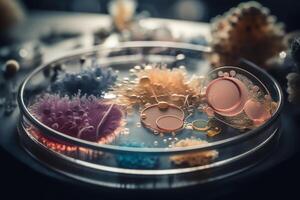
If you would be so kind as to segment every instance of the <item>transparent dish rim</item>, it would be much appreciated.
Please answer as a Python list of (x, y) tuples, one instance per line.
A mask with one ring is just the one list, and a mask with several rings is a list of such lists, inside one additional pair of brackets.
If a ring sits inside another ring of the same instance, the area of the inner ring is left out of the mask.
[(31, 72), (25, 79), (19, 87), (17, 99), (21, 113), (28, 120), (45, 135), (74, 145), (89, 148), (95, 150), (102, 151), (136, 153), (164, 154), (181, 153), (199, 151), (204, 151), (216, 149), (229, 145), (244, 141), (249, 138), (266, 129), (272, 125), (274, 121), (276, 121), (283, 106), (283, 93), (277, 81), (264, 70), (249, 61), (245, 60), (245, 62), (267, 78), (273, 83), (278, 94), (278, 105), (277, 109), (269, 120), (262, 125), (256, 128), (239, 135), (222, 140), (208, 143), (206, 144), (187, 147), (165, 148), (154, 148), (150, 147), (140, 148), (119, 146), (107, 144), (100, 144), (93, 142), (91, 142), (66, 135), (47, 126), (42, 123), (31, 114), (24, 102), (24, 92), (27, 84), (37, 73), (50, 66), (54, 63), (58, 63), (81, 55), (95, 53), (99, 51), (130, 48), (149, 48), (158, 47), (173, 48), (185, 50), (189, 50), (201, 53), (211, 53), (212, 51), (210, 47), (184, 43), (155, 41), (136, 41), (134, 42), (125, 42), (115, 47), (96, 46), (88, 50), (83, 50), (75, 51), (69, 55), (51, 61), (41, 65)]

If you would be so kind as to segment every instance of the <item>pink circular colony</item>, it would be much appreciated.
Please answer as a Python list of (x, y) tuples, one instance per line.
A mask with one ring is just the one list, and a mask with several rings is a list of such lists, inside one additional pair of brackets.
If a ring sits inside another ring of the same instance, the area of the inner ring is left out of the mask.
[(254, 123), (259, 124), (267, 120), (271, 117), (271, 115), (266, 109), (262, 103), (252, 100), (248, 100), (245, 105), (244, 110), (248, 117), (254, 121)]
[(221, 79), (216, 81), (208, 87), (207, 98), (212, 107), (217, 110), (226, 110), (231, 109), (240, 103), (240, 97), (241, 95), (238, 87), (233, 81), (225, 79)]
[(233, 116), (243, 111), (244, 105), (248, 98), (248, 91), (245, 85), (239, 80), (235, 78), (229, 77), (223, 77), (214, 80), (211, 82), (209, 84), (206, 91), (206, 97), (209, 105), (218, 113), (225, 116)]
[[(157, 103), (142, 110), (141, 115), (141, 121), (144, 126), (153, 130), (160, 132), (172, 132), (177, 130), (182, 128), (177, 126), (183, 126), (184, 117), (184, 113), (183, 110), (178, 107), (174, 105), (169, 104), (169, 107), (166, 109), (160, 109)], [(178, 125), (178, 124), (182, 124), (183, 125)], [(175, 125), (173, 124), (175, 121)], [(178, 121), (180, 120), (181, 122)]]
[(176, 116), (172, 115), (167, 115), (159, 117), (156, 121), (157, 126), (161, 129), (165, 131), (171, 132), (176, 131), (182, 128), (184, 123), (183, 120)]

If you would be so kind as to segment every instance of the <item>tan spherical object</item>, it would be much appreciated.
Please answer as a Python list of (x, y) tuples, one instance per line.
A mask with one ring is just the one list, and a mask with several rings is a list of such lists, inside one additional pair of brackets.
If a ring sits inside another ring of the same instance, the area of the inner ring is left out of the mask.
[(134, 100), (138, 99), (138, 96), (136, 95), (131, 95), (129, 98), (132, 100)]
[(151, 81), (148, 76), (144, 76), (140, 78), (139, 82), (140, 84), (146, 86), (144, 85), (148, 85), (152, 82)]
[(7, 76), (13, 76), (19, 71), (20, 67), (19, 63), (17, 61), (13, 60), (9, 60), (5, 63), (5, 67), (4, 71)]
[(147, 118), (147, 115), (144, 113), (141, 114), (141, 119), (143, 119), (143, 120)]
[(168, 109), (169, 105), (167, 102), (162, 101), (158, 103), (158, 107), (160, 110), (164, 110)]

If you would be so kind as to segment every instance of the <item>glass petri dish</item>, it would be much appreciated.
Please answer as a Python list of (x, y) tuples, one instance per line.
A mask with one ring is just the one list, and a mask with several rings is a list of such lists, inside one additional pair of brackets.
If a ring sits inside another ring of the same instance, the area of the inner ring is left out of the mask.
[[(242, 60), (238, 67), (223, 67), (221, 72), (236, 70), (237, 74), (245, 72), (247, 77), (254, 77), (253, 83), (262, 85), (264, 90), (276, 103), (276, 107), (268, 120), (259, 126), (242, 131), (229, 124), (217, 119), (221, 133), (213, 137), (209, 136), (204, 132), (208, 129), (204, 123), (206, 119), (201, 111), (195, 117), (200, 120), (193, 124), (203, 125), (198, 130), (185, 128), (176, 134), (154, 134), (146, 128), (140, 124), (139, 110), (134, 110), (129, 114), (125, 114), (126, 123), (122, 133), (108, 143), (97, 143), (71, 136), (58, 131), (44, 124), (30, 111), (30, 107), (40, 94), (45, 93), (53, 81), (49, 75), (59, 66), (63, 66), (65, 73), (74, 73), (82, 70), (82, 58), (88, 61), (97, 61), (101, 67), (108, 67), (118, 71), (117, 83), (127, 81), (133, 66), (140, 66), (154, 63), (166, 66), (171, 69), (180, 68), (185, 68), (189, 78), (193, 75), (212, 77), (218, 69), (211, 69), (205, 57), (211, 50), (207, 47), (187, 44), (167, 42), (128, 42), (114, 48), (96, 47), (90, 50), (82, 52), (75, 52), (70, 55), (41, 66), (35, 69), (24, 81), (20, 87), (18, 95), (18, 101), (21, 114), (18, 130), (22, 144), (29, 154), (53, 170), (75, 179), (97, 185), (112, 187), (136, 189), (176, 188), (214, 181), (243, 171), (255, 165), (270, 153), (280, 135), (280, 112), (283, 102), (281, 89), (275, 80), (263, 70), (247, 60)], [(164, 117), (160, 123), (168, 127)], [(110, 98), (109, 91), (102, 98)], [(178, 117), (170, 116), (176, 121)]]

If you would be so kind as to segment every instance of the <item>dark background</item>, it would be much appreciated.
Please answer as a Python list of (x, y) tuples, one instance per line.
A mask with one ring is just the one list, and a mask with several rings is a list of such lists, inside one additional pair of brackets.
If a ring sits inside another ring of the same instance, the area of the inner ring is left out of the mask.
[[(215, 16), (223, 13), (243, 1), (235, 0), (138, 0), (138, 6), (137, 11), (148, 10), (153, 17), (180, 19), (185, 19), (197, 21), (208, 21)], [(22, 0), (23, 4), (30, 10), (55, 10), (64, 11), (83, 12), (104, 13), (108, 13), (107, 5), (110, 0)], [(271, 13), (278, 17), (278, 20), (284, 22), (288, 31), (292, 30), (299, 29), (300, 25), (300, 0), (261, 0), (260, 3), (271, 10)], [(199, 12), (193, 15), (194, 9)], [(185, 6), (192, 9), (184, 9)], [(177, 10), (183, 10), (184, 14)]]
[(202, 187), (180, 189), (169, 191), (131, 191), (109, 190), (105, 189), (80, 187), (78, 185), (68, 184), (58, 181), (37, 173), (28, 167), (23, 165), (13, 158), (4, 153), (0, 147), (0, 156), (2, 164), (0, 176), (1, 182), (1, 199), (37, 199), (41, 200), (46, 199), (52, 200), (63, 199), (82, 199), (86, 200), (91, 199), (138, 199), (142, 200), (151, 199), (169, 199), (173, 200), (177, 199), (192, 200), (206, 199), (209, 193), (216, 193), (212, 196), (220, 196), (217, 198), (208, 198), (211, 199), (233, 200), (276, 199), (299, 199), (299, 180), (300, 176), (299, 171), (300, 167), (298, 155), (291, 159), (273, 168), (269, 171), (259, 176), (250, 177), (247, 182), (241, 181), (232, 182), (229, 189), (224, 193), (221, 189), (227, 185), (220, 185), (212, 186), (210, 190), (201, 191)]
[[(147, 192), (143, 191), (133, 192), (126, 192), (117, 190), (97, 189), (92, 189), (64, 183), (47, 177), (32, 170), (9, 155), (0, 148), (0, 199), (16, 199), (16, 198), (29, 199), (115, 199), (193, 199), (197, 200), (204, 199), (207, 193), (221, 193), (223, 185), (213, 186), (210, 190), (201, 192), (201, 188), (192, 188), (174, 191), (167, 191)], [(249, 177), (248, 181), (234, 182), (233, 181), (228, 191), (221, 195), (219, 199), (235, 199), (239, 200), (252, 199), (300, 199), (299, 191), (300, 165), (299, 153), (288, 160), (259, 176)], [(199, 1), (181, 0), (139, 0), (138, 11), (145, 10), (149, 11), (152, 17), (157, 17), (179, 19), (186, 19), (196, 21), (204, 21), (208, 22), (213, 17), (226, 11), (240, 2), (235, 0), (205, 0)], [(22, 3), (29, 13), (33, 10), (48, 10), (78, 12), (107, 13), (107, 6), (108, 0), (23, 0)], [(271, 10), (271, 13), (277, 16), (279, 21), (285, 22), (287, 31), (300, 29), (300, 0), (268, 0), (260, 2)], [(177, 11), (182, 8), (182, 2), (193, 2), (194, 8), (200, 12), (194, 16)], [(300, 132), (298, 129), (293, 131)]]

